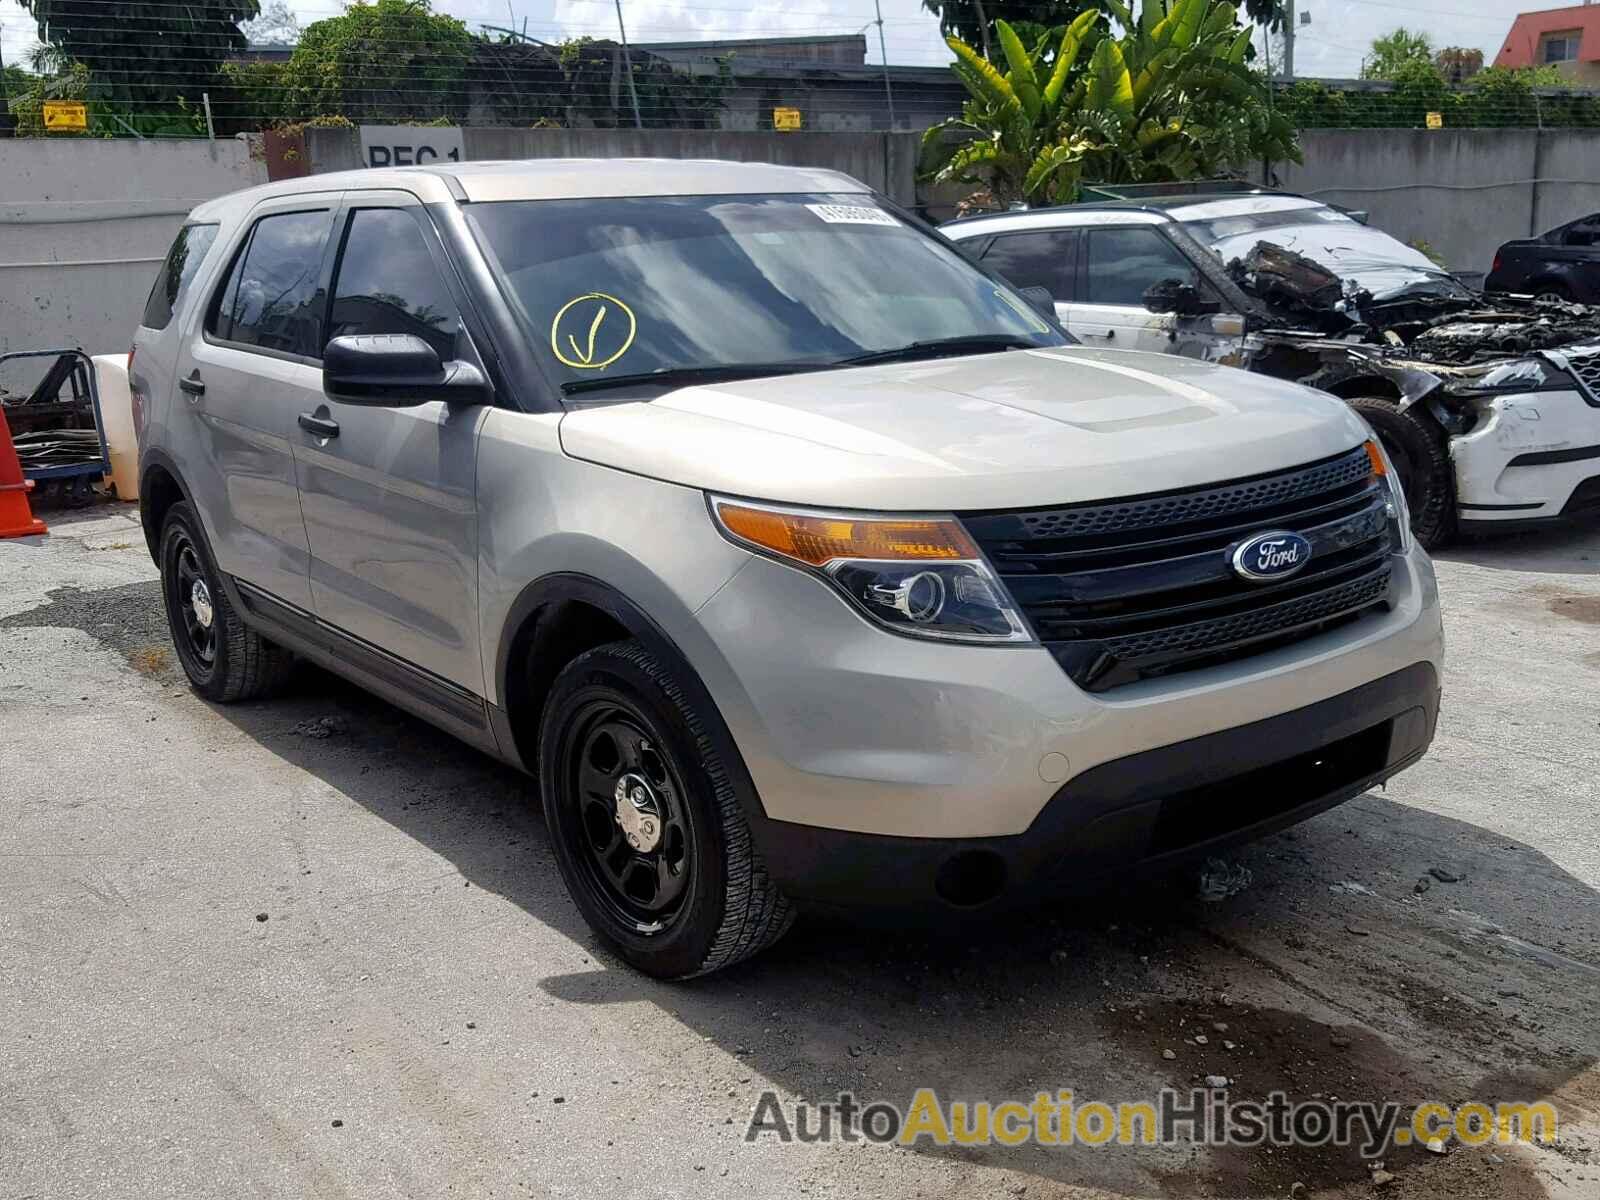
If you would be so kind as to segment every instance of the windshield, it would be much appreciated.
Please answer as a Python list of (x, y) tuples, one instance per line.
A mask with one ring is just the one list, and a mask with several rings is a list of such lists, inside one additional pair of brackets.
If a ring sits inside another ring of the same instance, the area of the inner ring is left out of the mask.
[[(974, 338), (1050, 347), (1068, 342), (1013, 290), (984, 275), (948, 245), (916, 229), (866, 195), (791, 194), (514, 201), (467, 205), (464, 211), (480, 243), (506, 285), (537, 349), (559, 383), (695, 368), (774, 364), (832, 365), (853, 357), (934, 341)], [(979, 352), (978, 344), (952, 352)]]
[(1218, 215), (1182, 222), (1191, 235), (1217, 253), (1224, 264), (1247, 255), (1259, 241), (1268, 241), (1307, 257), (1380, 300), (1408, 290), (1431, 291), (1441, 295), (1466, 298), (1472, 293), (1420, 251), (1329, 207), (1315, 205), (1285, 209)]

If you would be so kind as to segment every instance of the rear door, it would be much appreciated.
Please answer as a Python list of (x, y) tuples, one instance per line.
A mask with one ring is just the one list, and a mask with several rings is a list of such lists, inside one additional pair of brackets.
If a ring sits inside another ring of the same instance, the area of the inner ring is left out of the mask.
[[(311, 595), (320, 620), (476, 695), (483, 691), (477, 624), (476, 442), (486, 406), (450, 406), (437, 400), (399, 409), (353, 405), (330, 400), (319, 390), (300, 406), (309, 427), (294, 431), (300, 495), (311, 552)], [(461, 325), (458, 288), (453, 288), (448, 260), (420, 204), (406, 192), (352, 192), (338, 222), (337, 253), (327, 336), (411, 333), (431, 343), (443, 361), (477, 358)]]
[(1172, 280), (1197, 288), (1206, 299), (1221, 300), (1189, 258), (1155, 225), (1101, 225), (1084, 229), (1076, 294), (1063, 319), (1069, 330), (1086, 344), (1215, 359), (1237, 350), (1243, 328), (1236, 315), (1185, 317), (1150, 312), (1143, 303), (1144, 292), (1156, 283)]
[(297, 412), (320, 393), (320, 353), (336, 193), (302, 195), (266, 202), (253, 209), (230, 260), (201, 316), (188, 331), (179, 358), (172, 424), (189, 428), (193, 440), (180, 466), (197, 502), (220, 569), (288, 604), (310, 609), (309, 548), (299, 502), (292, 448)]

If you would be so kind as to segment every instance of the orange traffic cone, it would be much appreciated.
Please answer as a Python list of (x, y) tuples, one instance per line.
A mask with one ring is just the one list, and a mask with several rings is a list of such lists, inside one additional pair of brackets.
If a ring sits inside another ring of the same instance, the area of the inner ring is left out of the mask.
[(23, 478), (20, 464), (3, 410), (0, 407), (0, 538), (17, 537), (43, 534), (47, 532), (46, 524), (32, 517), (26, 494), (34, 487), (32, 481)]

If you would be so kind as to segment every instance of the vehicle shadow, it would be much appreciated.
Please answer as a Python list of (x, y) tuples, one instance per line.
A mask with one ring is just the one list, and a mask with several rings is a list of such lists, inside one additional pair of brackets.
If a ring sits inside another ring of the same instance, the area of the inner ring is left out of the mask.
[[(1486, 829), (1373, 793), (1235, 855), (1253, 881), (1232, 899), (1208, 905), (1180, 884), (1135, 888), (974, 930), (934, 935), (860, 928), (836, 919), (804, 918), (787, 939), (755, 960), (706, 979), (670, 985), (642, 977), (605, 953), (581, 922), (558, 878), (531, 782), (343, 682), (306, 667), (290, 695), (271, 704), (215, 709), (243, 732), (453, 863), (463, 876), (594, 951), (593, 968), (539, 980), (547, 995), (575, 1004), (651, 1003), (745, 1064), (744, 1123), (766, 1085), (785, 1102), (829, 1100), (844, 1092), (905, 1107), (916, 1088), (934, 1088), (942, 1100), (1021, 1100), (1070, 1087), (1078, 1100), (1155, 1101), (1159, 1089), (1200, 1087), (1208, 1075), (1227, 1075), (1233, 1099), (1337, 1097), (1402, 1102), (1553, 1098), (1567, 1127), (1594, 1124), (1600, 1097), (1585, 1073), (1600, 1054), (1593, 1013), (1600, 1000), (1600, 895), (1538, 851)], [(1289, 1196), (1294, 1183), (1331, 1194), (1368, 1195), (1371, 1170), (1356, 1147), (1240, 1148), (1037, 1146), (935, 1146), (924, 1140), (908, 1151), (1004, 1170), (1012, 1194), (1055, 1195), (1070, 1187), (1096, 1187), (1127, 1196)], [(1403, 1183), (1390, 1194), (1544, 1195), (1538, 1173), (1572, 1168), (1551, 1149), (1462, 1151), (1439, 1157), (1414, 1147), (1381, 1156)], [(327, 717), (338, 718), (326, 739), (294, 731)]]
[(1589, 519), (1521, 531), (1495, 531), (1465, 535), (1446, 548), (1433, 552), (1433, 557), (1441, 561), (1461, 563), (1498, 570), (1523, 571), (1553, 574), (1600, 575), (1600, 521)]

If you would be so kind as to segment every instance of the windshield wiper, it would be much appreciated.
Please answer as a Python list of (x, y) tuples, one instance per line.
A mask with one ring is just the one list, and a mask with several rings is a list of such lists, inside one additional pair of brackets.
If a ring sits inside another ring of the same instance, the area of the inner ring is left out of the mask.
[(980, 334), (919, 341), (894, 349), (869, 352), (835, 361), (835, 366), (851, 366), (995, 352), (1014, 349), (1037, 349), (1042, 347), (1037, 342), (1011, 334)]
[(761, 363), (692, 365), (660, 368), (652, 371), (570, 380), (561, 385), (562, 394), (568, 395), (633, 386), (654, 385), (676, 387), (702, 383), (711, 383), (832, 369), (835, 364), (825, 361), (786, 361)]

